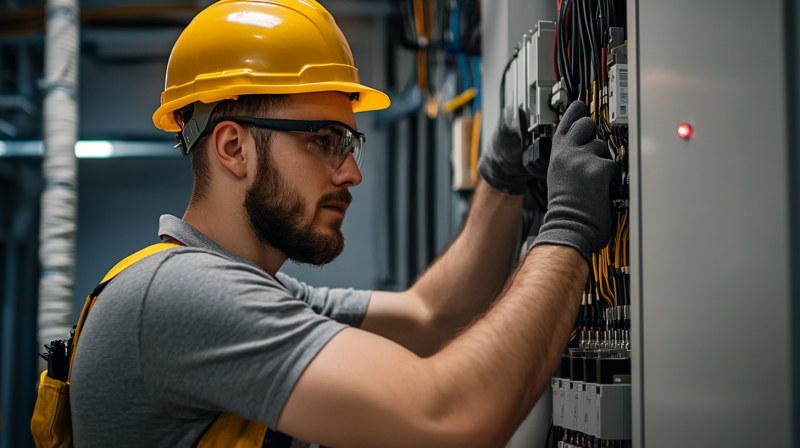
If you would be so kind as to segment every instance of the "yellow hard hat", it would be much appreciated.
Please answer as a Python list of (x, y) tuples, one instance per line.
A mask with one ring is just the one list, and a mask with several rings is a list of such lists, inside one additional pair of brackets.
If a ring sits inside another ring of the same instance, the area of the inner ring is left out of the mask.
[(388, 96), (382, 92), (362, 85), (348, 44), (330, 13), (314, 0), (222, 0), (201, 11), (180, 35), (171, 52), (166, 75), (165, 90), (161, 96), (161, 105), (152, 117), (155, 126), (165, 131), (176, 132), (181, 130), (173, 115), (174, 111), (194, 102), (211, 103), (248, 94), (286, 94), (328, 91), (353, 92), (353, 112), (385, 109), (390, 103)]

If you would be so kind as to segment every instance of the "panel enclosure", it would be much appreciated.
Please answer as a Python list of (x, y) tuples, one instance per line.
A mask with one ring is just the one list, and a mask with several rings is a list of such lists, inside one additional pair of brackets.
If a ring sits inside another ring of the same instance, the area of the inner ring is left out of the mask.
[[(629, 0), (629, 29), (635, 33), (629, 64), (633, 72), (631, 94), (632, 205), (633, 309), (633, 327), (634, 447), (711, 446), (742, 447), (767, 446), (792, 447), (792, 429), (798, 417), (792, 413), (789, 241), (786, 94), (765, 95), (757, 86), (768, 86), (774, 92), (785, 92), (783, 2), (768, 0), (756, 2), (709, 0)], [(675, 131), (683, 123), (690, 124), (694, 132), (685, 140)], [(742, 39), (742, 30), (755, 31), (758, 39)]]

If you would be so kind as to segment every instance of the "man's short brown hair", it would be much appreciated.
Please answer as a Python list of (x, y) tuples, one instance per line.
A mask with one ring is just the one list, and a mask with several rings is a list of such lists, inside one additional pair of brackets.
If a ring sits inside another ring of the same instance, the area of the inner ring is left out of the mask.
[[(209, 123), (219, 120), (224, 117), (243, 116), (259, 118), (274, 118), (277, 111), (288, 103), (288, 95), (244, 95), (235, 100), (224, 100), (215, 107), (209, 119)], [(194, 145), (190, 152), (192, 172), (194, 181), (191, 201), (195, 202), (204, 199), (208, 191), (211, 178), (210, 173), (208, 150), (207, 144), (209, 135), (203, 135)], [(272, 131), (247, 124), (242, 124), (252, 135), (259, 151), (268, 151), (271, 138)], [(194, 105), (188, 105), (175, 112), (176, 119), (181, 126), (190, 120)]]

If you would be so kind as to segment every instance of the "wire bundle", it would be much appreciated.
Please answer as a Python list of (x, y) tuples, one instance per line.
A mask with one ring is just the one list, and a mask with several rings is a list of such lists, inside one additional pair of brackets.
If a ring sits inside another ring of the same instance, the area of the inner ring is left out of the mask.
[(590, 86), (594, 86), (596, 82), (605, 83), (605, 55), (603, 50), (609, 43), (608, 28), (617, 26), (617, 15), (614, 0), (558, 0), (555, 51), (555, 62), (556, 78), (565, 80), (565, 87), (570, 101), (583, 100), (588, 104), (593, 100), (589, 95)]
[(607, 87), (607, 75), (606, 66), (607, 48), (610, 42), (609, 28), (623, 25), (619, 21), (614, 0), (558, 0), (555, 49), (555, 70), (557, 79), (561, 79), (570, 102), (580, 100), (592, 106), (592, 117), (598, 125), (598, 136), (606, 142), (610, 149), (612, 158), (618, 158), (622, 147), (627, 145), (627, 129), (612, 128), (608, 119), (608, 105), (603, 94)]
[(614, 0), (558, 0), (556, 35), (554, 54), (556, 77), (560, 80), (570, 102), (580, 100), (590, 105), (591, 116), (597, 125), (597, 137), (604, 141), (609, 151), (608, 157), (620, 165), (622, 177), (614, 182), (612, 199), (615, 212), (616, 231), (607, 246), (593, 256), (591, 272), (586, 287), (583, 305), (569, 347), (585, 347), (626, 348), (628, 326), (627, 307), (630, 303), (630, 287), (627, 265), (628, 231), (627, 162), (628, 127), (611, 126), (609, 119), (609, 105), (606, 98), (608, 77), (606, 63), (611, 36), (610, 28), (622, 25), (625, 21), (619, 19)]

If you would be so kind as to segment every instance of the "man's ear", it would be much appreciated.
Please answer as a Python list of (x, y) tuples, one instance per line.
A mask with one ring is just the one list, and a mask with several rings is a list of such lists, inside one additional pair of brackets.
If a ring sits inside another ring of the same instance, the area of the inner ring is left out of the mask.
[(244, 128), (233, 122), (228, 121), (220, 123), (216, 126), (211, 137), (213, 153), (219, 163), (235, 176), (241, 178), (246, 177), (248, 159), (243, 147), (243, 144), (248, 134)]

